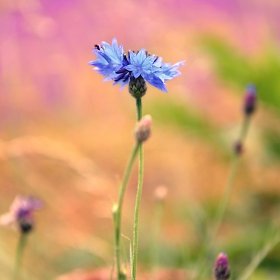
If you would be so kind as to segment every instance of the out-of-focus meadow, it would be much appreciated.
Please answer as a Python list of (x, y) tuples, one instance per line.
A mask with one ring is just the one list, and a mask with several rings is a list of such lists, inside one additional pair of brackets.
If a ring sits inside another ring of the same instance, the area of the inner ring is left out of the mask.
[[(44, 209), (36, 213), (36, 228), (30, 235), (22, 263), (24, 280), (52, 279), (77, 268), (109, 267), (113, 262), (113, 226), (111, 211), (129, 154), (134, 143), (132, 133), (136, 118), (135, 101), (129, 94), (127, 88), (120, 91), (118, 86), (113, 87), (87, 64), (95, 58), (91, 49), (102, 41), (110, 42), (115, 36), (126, 50), (137, 50), (143, 47), (172, 63), (185, 59), (185, 65), (179, 69), (182, 75), (167, 83), (168, 95), (150, 86), (143, 100), (143, 113), (153, 115), (152, 137), (145, 145), (145, 167), (144, 186), (140, 217), (140, 268), (149, 269), (150, 235), (146, 233), (151, 231), (155, 188), (161, 184), (169, 188), (164, 210), (160, 243), (161, 251), (159, 265), (165, 267), (193, 267), (206, 225), (205, 220), (211, 221), (227, 180), (232, 146), (238, 135), (242, 119), (243, 94), (248, 83), (256, 84), (259, 99), (257, 113), (253, 117), (226, 218), (218, 234), (215, 250), (228, 252), (234, 278), (239, 274), (258, 250), (273, 227), (280, 226), (280, 54), (279, 50), (280, 28), (280, 2), (275, 0), (213, 0), (143, 1), (121, 0), (114, 1), (66, 0), (8, 0), (0, 2), (0, 149), (0, 214), (7, 211), (16, 194), (30, 194), (41, 198), (45, 204)], [(5, 228), (0, 228), (0, 279), (11, 279), (18, 233)], [(280, 249), (278, 245), (261, 264), (251, 279), (280, 279)], [(123, 234), (131, 238), (133, 211), (138, 173), (134, 169), (125, 200)]]

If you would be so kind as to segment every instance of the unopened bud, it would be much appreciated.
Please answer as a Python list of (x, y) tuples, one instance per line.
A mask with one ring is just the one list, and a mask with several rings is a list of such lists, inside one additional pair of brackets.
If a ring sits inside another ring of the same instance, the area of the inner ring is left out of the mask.
[(214, 271), (214, 275), (216, 280), (228, 280), (230, 277), (230, 269), (227, 256), (225, 253), (220, 253), (217, 258), (215, 264)]
[(112, 212), (114, 216), (116, 212), (117, 214), (118, 208), (118, 204), (114, 204), (112, 208)]
[(241, 155), (244, 151), (243, 145), (242, 142), (239, 141), (241, 140), (237, 141), (234, 145), (234, 151), (236, 155)]
[(151, 129), (152, 119), (150, 115), (145, 115), (147, 116), (142, 117), (142, 119), (137, 123), (135, 128), (134, 133), (135, 138), (138, 143), (141, 143), (145, 141), (149, 138), (151, 131)]
[(129, 92), (132, 96), (136, 98), (140, 98), (144, 96), (147, 90), (146, 82), (142, 76), (140, 76), (137, 78), (132, 77), (130, 78), (129, 87)]
[(252, 114), (255, 111), (256, 107), (257, 98), (256, 93), (256, 87), (253, 85), (249, 85), (247, 88), (247, 89), (244, 102), (244, 113), (248, 116)]

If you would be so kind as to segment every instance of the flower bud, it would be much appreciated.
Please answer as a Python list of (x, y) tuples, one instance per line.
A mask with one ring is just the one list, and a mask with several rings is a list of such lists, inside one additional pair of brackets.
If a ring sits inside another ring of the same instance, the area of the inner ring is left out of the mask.
[(236, 155), (241, 155), (244, 151), (243, 145), (241, 141), (239, 139), (236, 143), (235, 141), (234, 147), (234, 151)]
[(230, 270), (227, 255), (224, 253), (220, 253), (217, 258), (215, 264), (214, 271), (214, 275), (216, 280), (228, 280), (230, 277)]
[(114, 204), (112, 208), (112, 212), (114, 216), (115, 214), (115, 212), (116, 214), (119, 208), (118, 204)]
[(140, 143), (144, 142), (145, 141), (149, 138), (151, 131), (151, 129), (152, 119), (150, 115), (145, 115), (147, 116), (142, 117), (142, 119), (136, 124), (134, 132), (134, 136), (137, 142)]
[(140, 76), (137, 78), (131, 77), (129, 83), (129, 92), (132, 96), (136, 98), (140, 98), (144, 96), (147, 90), (146, 82), (142, 76)]
[(256, 95), (256, 87), (254, 85), (250, 85), (247, 87), (247, 91), (245, 96), (244, 105), (244, 111), (245, 115), (249, 116), (250, 115), (255, 111), (256, 107), (257, 98)]

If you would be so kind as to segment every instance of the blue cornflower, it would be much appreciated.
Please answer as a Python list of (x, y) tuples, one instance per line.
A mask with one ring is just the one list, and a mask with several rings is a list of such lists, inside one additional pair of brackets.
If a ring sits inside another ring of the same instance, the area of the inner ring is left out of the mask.
[(155, 55), (150, 55), (144, 48), (137, 52), (129, 51), (128, 55), (124, 54), (122, 45), (118, 47), (117, 40), (113, 38), (112, 46), (105, 42), (100, 45), (96, 45), (93, 51), (97, 57), (97, 59), (88, 63), (96, 67), (93, 69), (96, 70), (102, 75), (106, 77), (104, 81), (113, 80), (115, 84), (121, 84), (122, 88), (129, 83), (130, 85), (130, 89), (134, 86), (141, 85), (144, 89), (146, 85), (143, 85), (146, 81), (160, 90), (167, 92), (165, 81), (172, 79), (181, 74), (181, 73), (176, 69), (184, 64), (184, 62), (179, 62), (173, 65), (169, 63), (163, 63), (162, 58)]

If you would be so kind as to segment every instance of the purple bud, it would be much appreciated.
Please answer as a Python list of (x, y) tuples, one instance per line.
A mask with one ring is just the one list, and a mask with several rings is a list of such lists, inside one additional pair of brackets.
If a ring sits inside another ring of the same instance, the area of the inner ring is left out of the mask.
[(142, 117), (140, 121), (137, 123), (135, 128), (134, 133), (135, 138), (138, 143), (141, 143), (145, 141), (149, 138), (151, 131), (151, 129), (152, 119), (150, 115), (145, 115), (147, 116)]
[(244, 151), (244, 149), (242, 144), (239, 139), (234, 145), (234, 151), (236, 155), (241, 155)]
[(256, 87), (253, 85), (249, 85), (247, 88), (247, 89), (244, 102), (244, 111), (247, 116), (251, 115), (255, 110), (256, 106), (257, 99), (256, 94)]
[(220, 253), (217, 258), (215, 264), (214, 271), (214, 275), (216, 280), (228, 280), (230, 277), (230, 270), (227, 255), (224, 253)]

